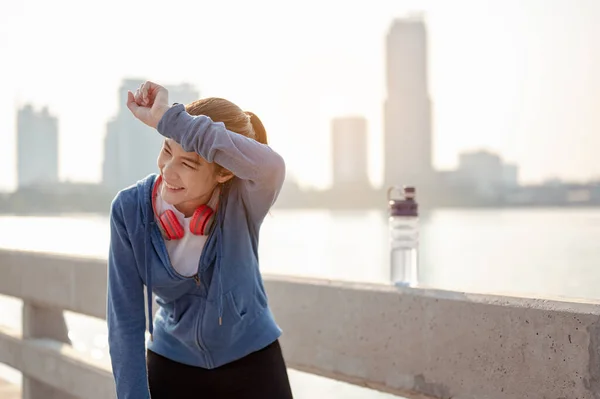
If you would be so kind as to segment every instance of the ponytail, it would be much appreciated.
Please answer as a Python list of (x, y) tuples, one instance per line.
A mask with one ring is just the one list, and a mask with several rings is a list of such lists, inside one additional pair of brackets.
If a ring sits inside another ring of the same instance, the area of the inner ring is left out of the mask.
[(262, 144), (267, 144), (267, 134), (264, 126), (259, 118), (253, 113), (248, 111), (244, 112), (238, 106), (227, 100), (215, 97), (210, 97), (198, 100), (186, 106), (186, 110), (189, 114), (194, 116), (203, 115), (207, 116), (214, 122), (222, 122), (229, 131), (234, 132), (253, 139)]
[(247, 111), (244, 113), (250, 117), (250, 121), (253, 129), (254, 130), (255, 140), (263, 144), (268, 144), (266, 130), (260, 119), (252, 112)]

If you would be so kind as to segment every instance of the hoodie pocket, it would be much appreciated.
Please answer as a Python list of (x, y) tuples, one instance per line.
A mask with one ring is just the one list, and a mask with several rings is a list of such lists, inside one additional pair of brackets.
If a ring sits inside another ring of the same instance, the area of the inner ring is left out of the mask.
[(241, 321), (246, 313), (247, 313), (247, 309), (239, 309), (232, 291), (231, 291), (224, 295), (227, 297), (227, 302), (230, 307), (230, 310), (232, 315), (234, 319)]
[(231, 291), (222, 295), (222, 300), (219, 307), (219, 301), (208, 301), (206, 305), (205, 313), (202, 319), (200, 331), (201, 339), (209, 350), (221, 350), (230, 346), (240, 338), (244, 333), (247, 320), (239, 310), (235, 301), (233, 293)]

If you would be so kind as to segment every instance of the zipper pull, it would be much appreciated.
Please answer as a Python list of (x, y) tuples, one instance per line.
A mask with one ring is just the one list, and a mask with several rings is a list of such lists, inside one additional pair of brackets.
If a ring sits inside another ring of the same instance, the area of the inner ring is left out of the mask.
[(195, 276), (194, 274), (194, 280), (196, 281), (196, 285), (199, 286), (200, 286), (200, 279), (197, 273)]

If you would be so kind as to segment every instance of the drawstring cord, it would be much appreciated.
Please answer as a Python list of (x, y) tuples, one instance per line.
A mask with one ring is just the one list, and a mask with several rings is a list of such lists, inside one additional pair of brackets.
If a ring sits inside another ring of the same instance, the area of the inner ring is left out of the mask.
[(148, 321), (148, 328), (150, 335), (150, 340), (153, 341), (153, 327), (152, 304), (152, 275), (151, 268), (149, 264), (148, 243), (150, 236), (152, 223), (148, 222), (146, 226), (145, 249), (145, 254), (146, 280), (147, 299)]
[(221, 229), (218, 230), (219, 250), (219, 255), (217, 259), (217, 268), (216, 273), (217, 271), (218, 287), (218, 304), (219, 326), (223, 325), (222, 324), (223, 305), (222, 304), (222, 295), (223, 289), (222, 289), (221, 266), (221, 262), (222, 240), (222, 236)]
[[(218, 212), (218, 223), (216, 227), (217, 231), (218, 249), (216, 263), (216, 268), (218, 288), (217, 293), (218, 319), (218, 323), (220, 327), (222, 324), (223, 308), (222, 297), (223, 293), (221, 273), (221, 262), (223, 247), (222, 230), (224, 215), (224, 209)], [(219, 194), (219, 207), (222, 207), (223, 202), (225, 187), (222, 187)], [(224, 186), (228, 183), (224, 183), (223, 186)]]

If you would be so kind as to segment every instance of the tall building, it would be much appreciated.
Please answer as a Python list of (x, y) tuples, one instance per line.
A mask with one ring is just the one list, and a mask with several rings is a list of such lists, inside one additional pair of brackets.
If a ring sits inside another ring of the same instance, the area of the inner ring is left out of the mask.
[(415, 185), (418, 189), (433, 185), (434, 175), (432, 163), (432, 147), (431, 106), (428, 89), (427, 59), (427, 34), (425, 24), (421, 16), (397, 20), (393, 23), (386, 39), (387, 56), (386, 67), (386, 76), (387, 96), (384, 109), (384, 154), (385, 158), (384, 171), (384, 182), (385, 186), (396, 185)]
[(36, 112), (31, 105), (27, 105), (18, 111), (17, 118), (17, 166), (18, 188), (54, 184), (58, 182), (58, 121), (56, 117), (50, 115), (47, 108), (43, 108), (40, 112)]
[(334, 188), (349, 187), (357, 187), (361, 188), (365, 187), (369, 184), (368, 179), (367, 167), (368, 163), (367, 156), (367, 147), (368, 143), (367, 136), (367, 122), (365, 118), (361, 117), (344, 117), (332, 119), (332, 149), (333, 171), (333, 182)]
[[(164, 138), (153, 129), (145, 125), (132, 116), (126, 105), (127, 95), (128, 90), (134, 91), (145, 81), (133, 79), (125, 79), (119, 90), (119, 104), (117, 115), (107, 123), (107, 131), (104, 144), (103, 183), (108, 189), (115, 191), (128, 186), (143, 178), (149, 174), (157, 171), (157, 158)], [(189, 83), (171, 86), (167, 86), (170, 101), (186, 104), (199, 99), (199, 93)]]

